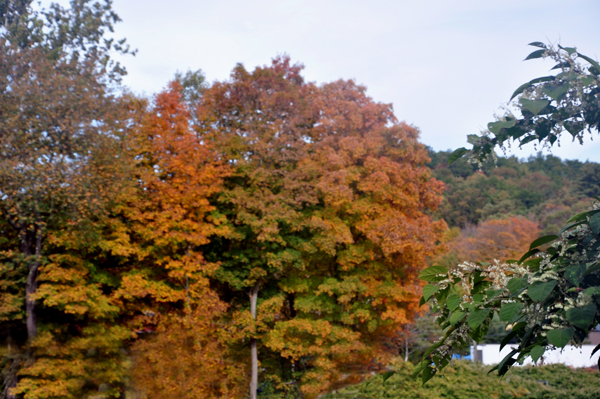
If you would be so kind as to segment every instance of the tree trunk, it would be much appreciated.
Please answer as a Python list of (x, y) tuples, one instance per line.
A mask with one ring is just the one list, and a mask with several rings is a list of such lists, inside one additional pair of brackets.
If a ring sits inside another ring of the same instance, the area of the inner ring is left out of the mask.
[(16, 395), (10, 393), (11, 388), (16, 387), (17, 379), (16, 372), (18, 359), (12, 354), (12, 337), (11, 332), (9, 327), (7, 330), (7, 353), (8, 357), (12, 362), (11, 366), (3, 373), (3, 390), (2, 394), (1, 399), (16, 399)]
[(41, 263), (42, 241), (42, 229), (39, 227), (35, 235), (35, 246), (33, 254), (26, 238), (22, 242), (23, 251), (28, 259), (28, 274), (26, 282), (26, 295), (25, 299), (26, 309), (26, 324), (29, 343), (37, 336), (37, 323), (35, 301), (32, 297), (35, 293), (37, 289), (37, 276), (39, 267)]
[(16, 399), (17, 397), (11, 393), (11, 389), (16, 387), (17, 383), (16, 375), (16, 371), (15, 374), (10, 376), (11, 380), (7, 385), (4, 397), (7, 399)]
[[(250, 394), (250, 399), (257, 399), (258, 377), (258, 364), (257, 341), (256, 337), (250, 340), (251, 352), (251, 371)], [(252, 318), (256, 321), (256, 313), (258, 294), (260, 285), (260, 281), (257, 281), (254, 286), (250, 294), (250, 309)]]

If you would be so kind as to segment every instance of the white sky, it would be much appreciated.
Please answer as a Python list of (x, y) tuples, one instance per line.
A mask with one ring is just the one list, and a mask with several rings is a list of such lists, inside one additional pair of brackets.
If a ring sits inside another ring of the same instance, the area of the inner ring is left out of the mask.
[[(114, 8), (124, 21), (117, 26), (116, 37), (126, 37), (131, 45), (139, 50), (139, 55), (122, 60), (130, 72), (124, 81), (134, 92), (152, 94), (162, 89), (177, 71), (203, 69), (209, 81), (227, 79), (235, 63), (243, 63), (248, 70), (267, 64), (277, 54), (288, 53), (293, 61), (305, 64), (305, 79), (319, 83), (340, 79), (352, 79), (367, 86), (369, 95), (378, 102), (393, 103), (396, 117), (420, 128), (422, 142), (438, 150), (453, 149), (466, 145), (466, 135), (476, 133), (486, 126), (518, 86), (535, 77), (542, 76), (553, 66), (552, 62), (537, 60), (521, 62), (534, 48), (526, 45), (533, 41), (553, 42), (576, 47), (583, 53), (597, 59), (600, 52), (600, 2), (596, 0), (423, 0), (417, 1), (395, 0), (203, 0), (114, 0)], [(582, 146), (574, 144), (566, 136), (562, 146), (552, 152), (563, 158), (600, 161), (600, 136)], [(533, 146), (525, 150), (512, 149), (511, 154), (523, 157), (533, 153)]]

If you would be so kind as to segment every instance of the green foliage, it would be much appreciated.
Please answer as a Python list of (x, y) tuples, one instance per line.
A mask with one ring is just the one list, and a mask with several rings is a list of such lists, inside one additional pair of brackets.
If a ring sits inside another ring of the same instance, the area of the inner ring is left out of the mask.
[[(471, 338), (478, 342), (486, 334), (486, 315), (497, 313), (510, 331), (503, 341), (503, 345), (516, 338), (518, 345), (496, 368), (500, 375), (505, 374), (513, 364), (523, 362), (526, 357), (539, 358), (547, 346), (563, 347), (571, 340), (579, 344), (600, 321), (598, 289), (600, 278), (597, 265), (600, 259), (600, 220), (598, 216), (600, 204), (596, 202), (591, 210), (572, 217), (557, 235), (545, 236), (533, 241), (528, 252), (517, 262), (486, 264), (464, 262), (448, 272), (448, 278), (432, 283), (429, 291), (447, 291), (460, 284), (464, 290), (465, 303), (456, 310), (456, 304), (439, 295), (424, 295), (422, 302), (431, 300), (433, 308), (439, 312), (439, 322), (445, 333), (444, 337), (427, 352), (414, 374), (421, 374), (424, 383), (438, 371), (446, 367), (455, 349), (467, 346)], [(562, 73), (554, 77), (539, 78), (520, 87), (512, 96), (519, 96), (518, 105), (521, 110), (522, 120), (510, 115), (501, 121), (488, 124), (490, 133), (482, 136), (470, 135), (468, 140), (473, 146), (473, 150), (458, 149), (449, 157), (455, 160), (465, 154), (482, 169), (495, 146), (502, 146), (506, 139), (519, 140), (520, 146), (535, 139), (552, 147), (563, 128), (582, 142), (583, 128), (598, 130), (599, 116), (597, 99), (599, 66), (596, 62), (570, 48), (553, 49), (537, 42), (531, 44), (544, 49), (533, 52), (527, 59), (549, 56), (557, 60)], [(540, 200), (523, 191), (523, 204), (529, 207)], [(580, 66), (574, 59), (575, 55), (591, 64), (587, 69)], [(546, 249), (537, 248), (549, 244)], [(493, 291), (484, 291), (489, 286)], [(550, 105), (556, 100), (556, 107)]]
[[(573, 216), (556, 236), (541, 237), (532, 243), (529, 250), (518, 262), (487, 264), (463, 263), (448, 273), (448, 279), (435, 283), (439, 291), (447, 290), (460, 283), (465, 290), (466, 305), (461, 309), (469, 313), (467, 325), (452, 318), (450, 307), (454, 307), (454, 303), (448, 304), (445, 298), (433, 297), (433, 308), (439, 311), (439, 322), (446, 332), (445, 336), (432, 347), (431, 358), (425, 356), (414, 374), (421, 374), (425, 383), (435, 372), (446, 367), (454, 348), (467, 346), (469, 337), (480, 341), (479, 321), (484, 311), (498, 313), (511, 331), (503, 341), (503, 346), (511, 339), (517, 339), (518, 345), (495, 368), (501, 376), (515, 363), (522, 363), (529, 356), (537, 360), (546, 347), (564, 347), (570, 340), (579, 344), (600, 321), (600, 286), (600, 216), (600, 202), (595, 202), (590, 210)], [(456, 159), (465, 154), (480, 166), (491, 156), (495, 156), (494, 147), (503, 145), (507, 139), (518, 140), (521, 145), (535, 139), (551, 148), (564, 128), (582, 143), (584, 129), (597, 131), (600, 120), (598, 76), (600, 67), (597, 62), (571, 48), (559, 47), (555, 49), (537, 41), (530, 45), (543, 48), (529, 55), (525, 60), (547, 56), (559, 62), (555, 68), (563, 71), (558, 75), (536, 79), (518, 88), (512, 97), (519, 96), (522, 119), (509, 115), (501, 121), (488, 124), (490, 134), (468, 136), (468, 140), (473, 146), (473, 150), (457, 149), (451, 157)], [(494, 294), (483, 298), (477, 297), (483, 284), (494, 287)], [(586, 60), (590, 65), (583, 68), (575, 58)], [(547, 243), (553, 243), (544, 250), (536, 248)]]
[(393, 369), (397, 371), (385, 381), (383, 376), (377, 375), (360, 384), (347, 387), (325, 395), (322, 399), (382, 399), (386, 398), (423, 399), (451, 398), (456, 399), (486, 398), (507, 399), (512, 398), (542, 399), (558, 398), (581, 399), (597, 398), (597, 388), (600, 383), (600, 376), (597, 372), (580, 369), (574, 370), (562, 365), (550, 365), (538, 367), (521, 367), (511, 369), (502, 380), (489, 373), (491, 367), (465, 361), (456, 361), (444, 370), (443, 378), (437, 378), (424, 385), (410, 377), (415, 368), (411, 363), (401, 363)]
[(578, 52), (575, 48), (547, 45), (540, 42), (534, 42), (529, 45), (540, 48), (529, 55), (525, 60), (541, 58), (550, 58), (557, 63), (553, 69), (559, 70), (558, 74), (535, 79), (522, 85), (513, 93), (511, 100), (518, 96), (518, 101), (512, 104), (520, 111), (520, 116), (509, 112), (498, 121), (489, 123), (488, 130), (481, 135), (470, 135), (468, 141), (474, 146), (470, 149), (458, 148), (452, 155), (452, 160), (463, 156), (480, 165), (494, 154), (495, 147), (504, 147), (507, 142), (512, 141), (518, 142), (520, 147), (525, 144), (534, 141), (543, 146), (552, 147), (561, 137), (566, 132), (570, 134), (573, 140), (578, 140), (582, 144), (585, 133), (598, 132), (600, 123), (600, 94), (599, 85), (600, 66), (598, 62)]
[[(431, 283), (431, 291), (453, 290), (460, 285), (463, 290), (463, 302), (457, 310), (456, 301), (436, 295), (423, 297), (425, 302), (431, 301), (433, 309), (438, 312), (438, 321), (445, 334), (443, 338), (431, 348), (431, 358), (426, 353), (415, 375), (428, 370), (433, 361), (432, 371), (441, 370), (446, 366), (454, 351), (463, 349), (470, 344), (470, 337), (479, 343), (486, 333), (490, 314), (497, 313), (510, 331), (503, 341), (516, 339), (518, 346), (497, 367), (499, 374), (505, 374), (514, 363), (522, 363), (529, 356), (537, 359), (546, 347), (563, 347), (571, 340), (579, 344), (600, 321), (600, 274), (597, 266), (600, 259), (600, 232), (592, 227), (592, 222), (600, 207), (600, 203), (595, 202), (592, 210), (571, 218), (572, 223), (559, 236), (539, 238), (532, 243), (531, 248), (553, 241), (551, 245), (528, 260), (529, 254), (519, 262), (486, 264), (464, 262), (448, 272), (446, 279)], [(423, 374), (424, 383), (434, 374)], [(431, 268), (421, 272), (426, 276), (431, 274)], [(480, 294), (486, 287), (492, 287), (484, 293)]]
[(178, 71), (175, 75), (175, 80), (179, 82), (182, 88), (182, 95), (184, 99), (192, 105), (196, 105), (203, 93), (209, 86), (206, 80), (206, 78), (202, 70), (193, 71), (189, 70), (184, 73)]

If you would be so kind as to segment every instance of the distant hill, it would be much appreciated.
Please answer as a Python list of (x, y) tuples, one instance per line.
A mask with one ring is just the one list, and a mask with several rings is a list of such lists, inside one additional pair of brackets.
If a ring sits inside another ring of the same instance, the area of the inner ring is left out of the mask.
[(525, 159), (514, 157), (498, 157), (496, 166), (491, 162), (484, 165), (481, 171), (463, 157), (448, 167), (448, 161), (451, 151), (429, 151), (430, 161), (428, 165), (432, 170), (432, 176), (446, 184), (445, 199), (436, 216), (444, 219), (450, 227), (464, 228), (471, 225), (477, 225), (486, 220), (504, 219), (513, 216), (522, 216), (537, 223), (542, 234), (556, 233), (565, 221), (576, 212), (586, 210), (590, 205), (591, 196), (600, 196), (600, 164), (593, 162), (583, 162), (576, 160), (563, 160), (555, 156), (538, 154)]

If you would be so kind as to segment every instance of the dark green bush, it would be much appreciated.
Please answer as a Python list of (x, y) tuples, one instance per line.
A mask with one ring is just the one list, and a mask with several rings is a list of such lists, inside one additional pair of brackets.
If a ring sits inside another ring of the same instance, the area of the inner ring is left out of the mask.
[(507, 399), (512, 398), (545, 399), (553, 398), (568, 399), (593, 399), (600, 398), (600, 374), (596, 371), (589, 371), (581, 369), (571, 369), (562, 365), (551, 365), (539, 367), (516, 367), (502, 377), (498, 377), (495, 373), (487, 374), (491, 367), (465, 361), (457, 361), (443, 370), (443, 377), (436, 376), (423, 387), (420, 380), (410, 378), (415, 367), (410, 363), (401, 363), (396, 369), (397, 373), (384, 382), (379, 374), (360, 384), (347, 387), (326, 395), (321, 399), (382, 399), (386, 398), (419, 399), (435, 399), (439, 398), (458, 399)]

